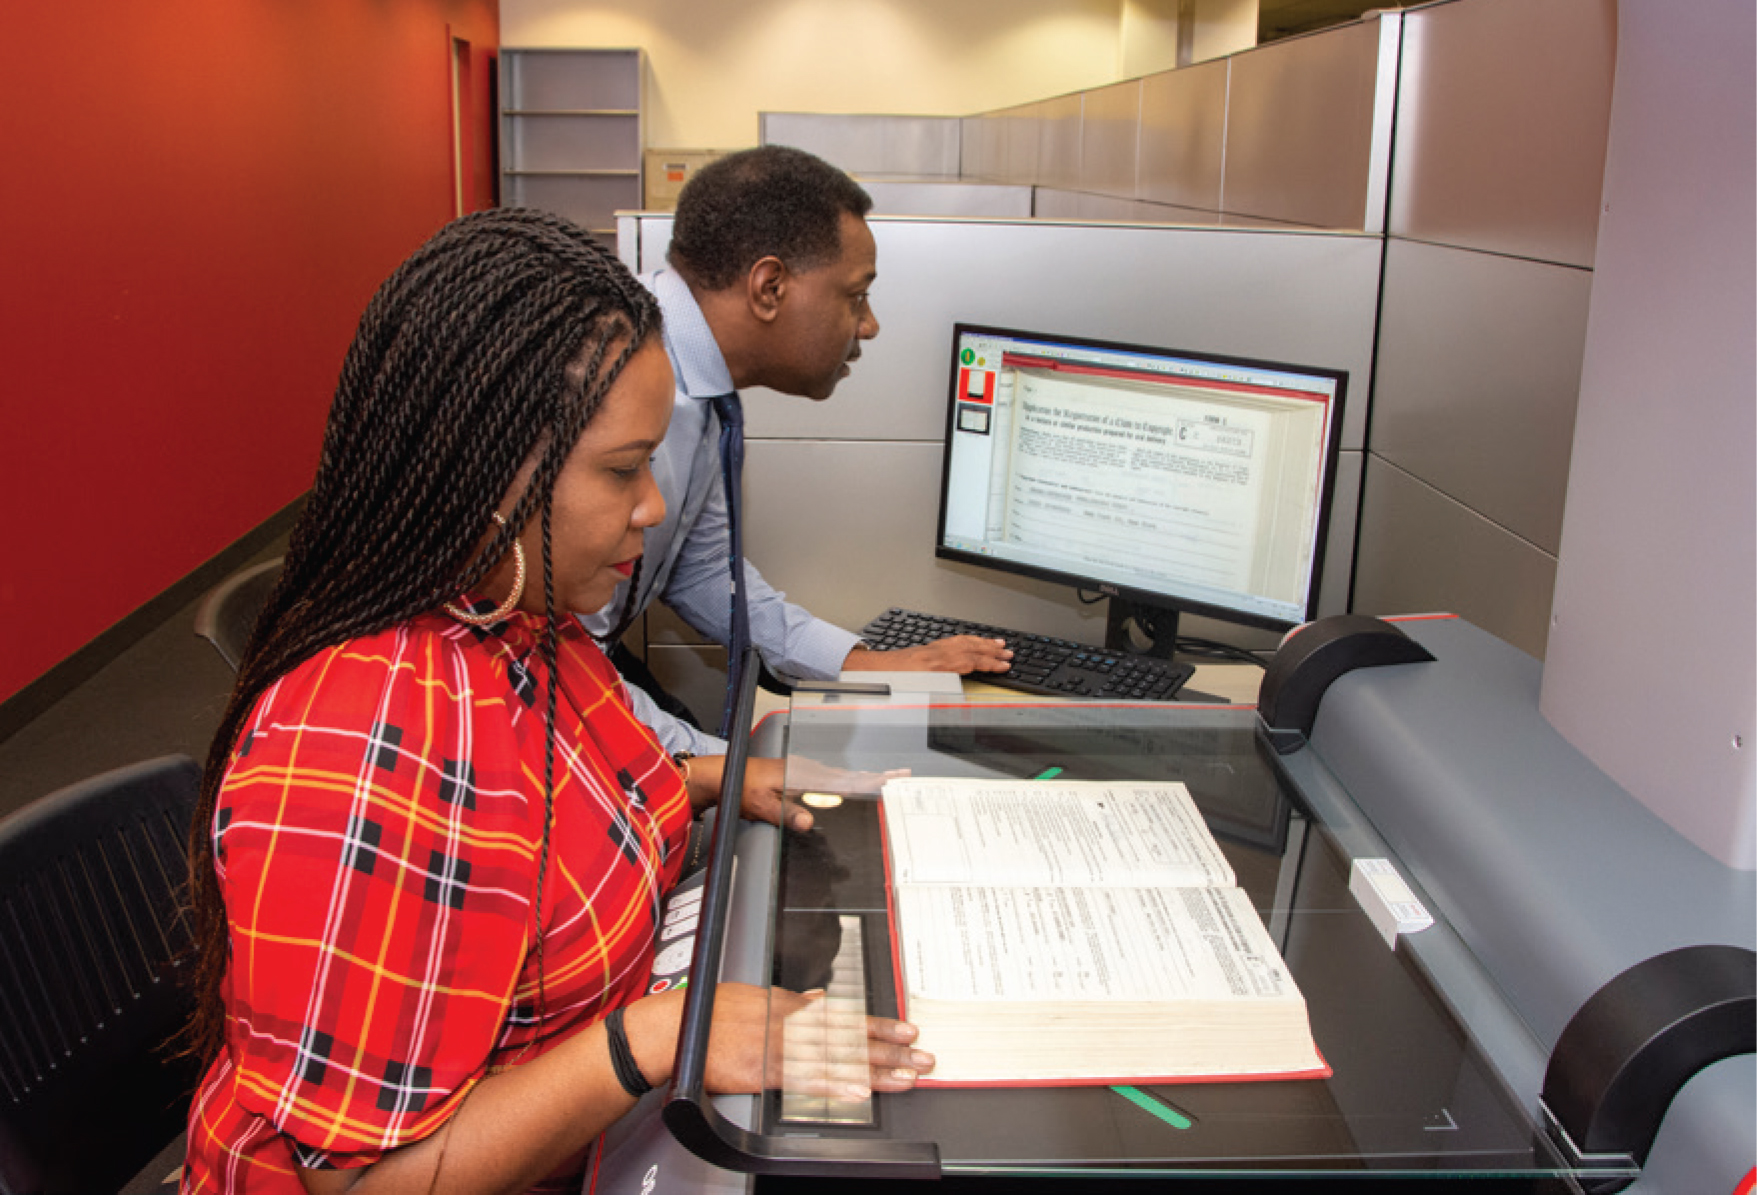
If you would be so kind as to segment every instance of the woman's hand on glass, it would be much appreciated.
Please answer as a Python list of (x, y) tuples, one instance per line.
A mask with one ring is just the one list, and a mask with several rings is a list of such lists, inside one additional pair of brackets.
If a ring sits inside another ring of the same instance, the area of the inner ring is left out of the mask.
[[(853, 771), (827, 765), (802, 757), (793, 757), (790, 770), (786, 760), (750, 756), (746, 762), (740, 812), (747, 820), (763, 821), (803, 833), (814, 825), (813, 814), (797, 802), (801, 793), (822, 792), (849, 795), (876, 795), (886, 780), (910, 775), (908, 768), (885, 771)], [(690, 759), (688, 785), (692, 807), (698, 812), (721, 802), (725, 756), (703, 756)]]
[[(842, 1099), (865, 1099), (872, 1093), (908, 1091), (935, 1063), (931, 1055), (912, 1046), (919, 1032), (906, 1022), (840, 1009), (820, 992), (803, 993), (724, 982), (716, 986), (705, 1078), (710, 1093), (751, 1093), (770, 1088)], [(644, 1076), (656, 1086), (670, 1082), (685, 993), (680, 990), (638, 1000), (626, 1013), (631, 1046)]]
[[(784, 801), (783, 789), (785, 763), (782, 759), (747, 758), (740, 812), (745, 819), (765, 822), (802, 832), (811, 828), (814, 820), (811, 813), (797, 804)], [(689, 760), (687, 786), (692, 807), (697, 813), (721, 803), (725, 756), (697, 756)]]

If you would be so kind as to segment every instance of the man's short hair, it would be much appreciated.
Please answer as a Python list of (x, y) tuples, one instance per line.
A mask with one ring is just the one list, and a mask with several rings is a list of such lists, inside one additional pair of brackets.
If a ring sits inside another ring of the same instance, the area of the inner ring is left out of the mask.
[(840, 222), (844, 212), (862, 218), (872, 209), (872, 198), (844, 172), (810, 153), (784, 146), (768, 146), (728, 155), (703, 166), (687, 183), (679, 196), (668, 259), (692, 284), (710, 291), (724, 290), (743, 279), (758, 260), (773, 254), (792, 271), (803, 272), (832, 262), (840, 252)]

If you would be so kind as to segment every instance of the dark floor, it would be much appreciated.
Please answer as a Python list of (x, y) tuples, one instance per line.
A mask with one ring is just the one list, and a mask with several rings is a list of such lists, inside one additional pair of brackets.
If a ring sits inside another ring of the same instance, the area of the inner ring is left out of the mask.
[[(193, 629), (198, 597), (150, 630), (96, 673), (0, 743), (0, 817), (63, 786), (113, 768), (170, 753), (185, 753), (202, 763), (231, 686), (233, 674), (211, 643), (197, 637)], [(250, 563), (285, 554), (284, 535), (260, 551)]]

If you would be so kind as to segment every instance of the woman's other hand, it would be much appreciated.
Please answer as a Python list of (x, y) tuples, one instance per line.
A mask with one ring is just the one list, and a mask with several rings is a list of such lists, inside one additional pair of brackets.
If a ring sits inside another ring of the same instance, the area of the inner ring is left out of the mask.
[[(852, 771), (827, 765), (802, 757), (794, 757), (790, 775), (785, 760), (750, 756), (746, 762), (740, 812), (745, 819), (767, 822), (803, 833), (814, 825), (813, 814), (789, 797), (812, 791), (842, 794), (877, 794), (885, 780), (910, 775), (908, 768), (885, 771)], [(692, 807), (698, 812), (719, 804), (723, 783), (725, 756), (705, 756), (691, 758), (688, 786)]]
[[(784, 798), (785, 760), (750, 757), (746, 762), (740, 813), (746, 819), (765, 822), (802, 832), (810, 829), (814, 823), (813, 814), (796, 803), (789, 803)], [(692, 807), (698, 812), (721, 803), (725, 756), (702, 756), (691, 759), (688, 786)]]
[[(873, 1092), (900, 1092), (912, 1088), (920, 1075), (933, 1067), (933, 1056), (912, 1047), (918, 1031), (908, 1023), (843, 1009), (820, 993), (802, 994), (780, 989), (722, 982), (716, 989), (704, 1083), (710, 1093), (753, 1093), (769, 1088), (849, 1099), (865, 1099)], [(680, 990), (638, 1000), (625, 1015), (631, 1046), (643, 1075), (656, 1086), (670, 1082), (685, 993)]]

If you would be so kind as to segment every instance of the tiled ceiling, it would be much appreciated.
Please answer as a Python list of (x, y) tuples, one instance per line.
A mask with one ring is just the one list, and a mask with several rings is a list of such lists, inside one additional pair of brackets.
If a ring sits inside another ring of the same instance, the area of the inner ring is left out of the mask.
[(1259, 0), (1259, 43), (1315, 30), (1356, 19), (1365, 12), (1377, 9), (1394, 9), (1411, 6), (1398, 0), (1282, 0)]

